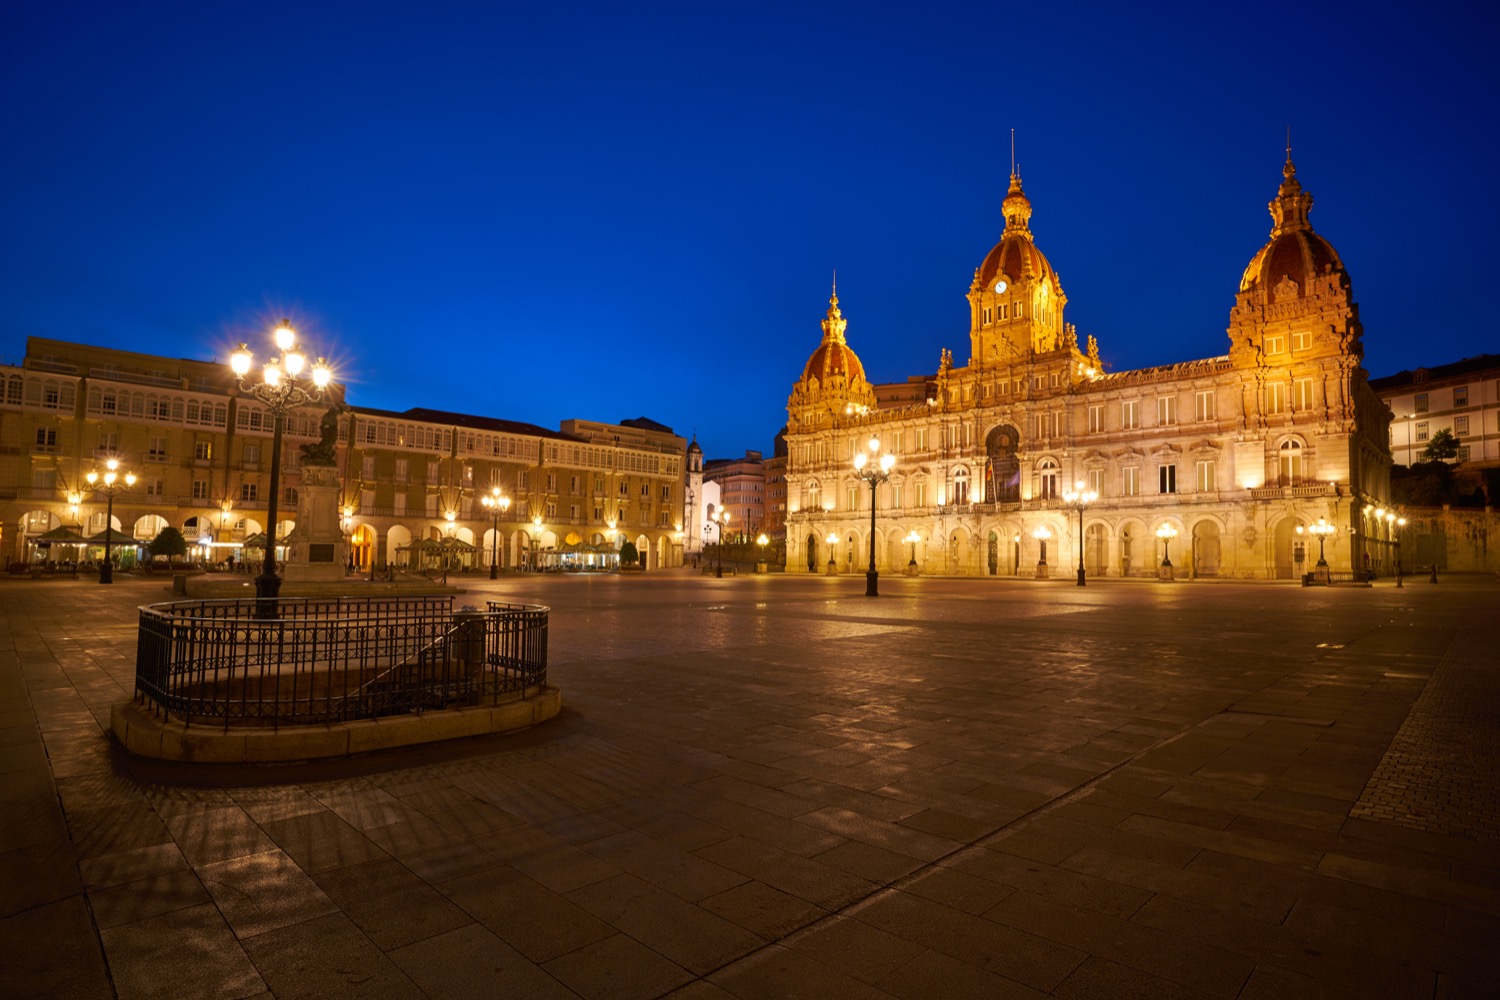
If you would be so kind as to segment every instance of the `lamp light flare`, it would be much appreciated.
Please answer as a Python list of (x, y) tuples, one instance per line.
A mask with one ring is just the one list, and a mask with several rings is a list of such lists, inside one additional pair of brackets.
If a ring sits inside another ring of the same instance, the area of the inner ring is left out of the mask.
[(273, 333), (274, 340), (280, 350), (288, 351), (296, 345), (298, 336), (288, 320), (283, 319)]

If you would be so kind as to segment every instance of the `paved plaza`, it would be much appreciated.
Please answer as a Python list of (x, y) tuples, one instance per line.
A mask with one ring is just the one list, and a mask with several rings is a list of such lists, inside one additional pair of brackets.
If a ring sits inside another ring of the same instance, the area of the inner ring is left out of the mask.
[(459, 605), (493, 597), (552, 606), (550, 677), (564, 692), (563, 714), (534, 730), (316, 764), (199, 768), (130, 759), (106, 737), (110, 706), (132, 692), (136, 605), (170, 599), (160, 579), (0, 581), (0, 997), (167, 998), (784, 998), (1452, 998), (1500, 996), (1500, 665), (1495, 626), (1500, 586), (1493, 578), (1409, 579), (1406, 588), (1301, 588), (1296, 585), (881, 578), (881, 598), (865, 599), (863, 577), (704, 577), (685, 570), (630, 576), (523, 576), (465, 582)]

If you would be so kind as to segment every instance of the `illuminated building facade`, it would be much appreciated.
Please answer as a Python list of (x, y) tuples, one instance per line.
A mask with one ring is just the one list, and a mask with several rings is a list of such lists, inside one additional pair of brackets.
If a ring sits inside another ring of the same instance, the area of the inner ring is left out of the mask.
[(1068, 299), (1052, 265), (1033, 240), (1030, 203), (1014, 173), (1003, 201), (1004, 232), (976, 270), (970, 289), (969, 357), (962, 366), (943, 348), (936, 373), (885, 385), (872, 384), (849, 343), (836, 289), (822, 324), (823, 336), (788, 398), (787, 569), (792, 572), (859, 571), (868, 560), (870, 489), (854, 475), (853, 456), (874, 435), (899, 461), (877, 494), (877, 567), (900, 571), (912, 556), (907, 534), (917, 532), (915, 559), (924, 574), (1030, 575), (1046, 555), (1054, 575), (1069, 576), (1077, 569), (1079, 517), (1061, 498), (1078, 483), (1099, 495), (1082, 518), (1084, 564), (1089, 576), (1157, 576), (1165, 552), (1157, 529), (1177, 532), (1165, 547), (1178, 577), (1291, 578), (1311, 570), (1318, 551), (1305, 532), (1321, 518), (1337, 528), (1324, 545), (1334, 572), (1385, 568), (1386, 552), (1375, 529), (1375, 511), (1389, 502), (1388, 411), (1367, 385), (1358, 315), (1348, 275), (1337, 253), (1307, 221), (1311, 203), (1288, 156), (1278, 194), (1269, 206), (1274, 223), (1269, 241), (1249, 260), (1229, 315), (1227, 351), (1214, 357), (1141, 370), (1105, 372), (1094, 336), (1082, 343), (1064, 315)]
[[(563, 421), (557, 431), (500, 419), (424, 409), (396, 412), (349, 406), (340, 413), (337, 460), (343, 484), (341, 505), (354, 570), (409, 563), (405, 548), (422, 539), (453, 538), (473, 547), (464, 564), (488, 567), (493, 550), (503, 567), (564, 566), (581, 548), (634, 543), (648, 569), (682, 565), (686, 441), (645, 417), (613, 424), (582, 420)], [(88, 492), (83, 476), (113, 456), (139, 478), (135, 487), (114, 500), (115, 527), (144, 544), (169, 525), (182, 531), (196, 558), (216, 563), (243, 556), (241, 544), (265, 531), (272, 422), (262, 406), (240, 391), (228, 366), (31, 338), (23, 365), (0, 369), (0, 549), (9, 563), (71, 558), (84, 552), (41, 551), (34, 543), (49, 531), (67, 526), (88, 537), (104, 529), (104, 505)], [(279, 539), (295, 529), (299, 480), (298, 445), (317, 443), (327, 403), (289, 414), (282, 460)], [(496, 485), (512, 502), (497, 524), (479, 498)], [(332, 402), (343, 404), (343, 386), (333, 386)]]

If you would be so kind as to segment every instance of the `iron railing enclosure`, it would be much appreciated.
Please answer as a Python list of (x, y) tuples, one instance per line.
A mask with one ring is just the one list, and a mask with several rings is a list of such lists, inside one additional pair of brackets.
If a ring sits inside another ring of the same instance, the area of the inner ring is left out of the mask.
[(477, 704), (502, 694), (526, 692), (546, 683), (548, 607), (491, 602), (483, 609), (453, 609), (450, 596), (279, 598), (276, 619), (256, 618), (259, 604), (255, 599), (186, 601), (140, 607), (135, 696), (165, 718), (201, 725), (272, 727), (330, 724)]

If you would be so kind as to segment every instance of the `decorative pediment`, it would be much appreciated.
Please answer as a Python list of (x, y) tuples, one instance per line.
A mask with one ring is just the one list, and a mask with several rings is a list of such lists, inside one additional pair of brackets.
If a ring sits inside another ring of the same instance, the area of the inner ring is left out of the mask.
[(1179, 456), (1182, 454), (1182, 450), (1171, 442), (1164, 442), (1151, 450), (1151, 454), (1158, 457)]
[(1138, 463), (1143, 461), (1145, 457), (1144, 452), (1132, 446), (1128, 446), (1114, 451), (1113, 458), (1117, 461), (1130, 462), (1134, 462)]
[(1216, 455), (1222, 451), (1222, 447), (1218, 443), (1205, 439), (1190, 446), (1188, 450), (1195, 455), (1203, 455), (1212, 456)]

